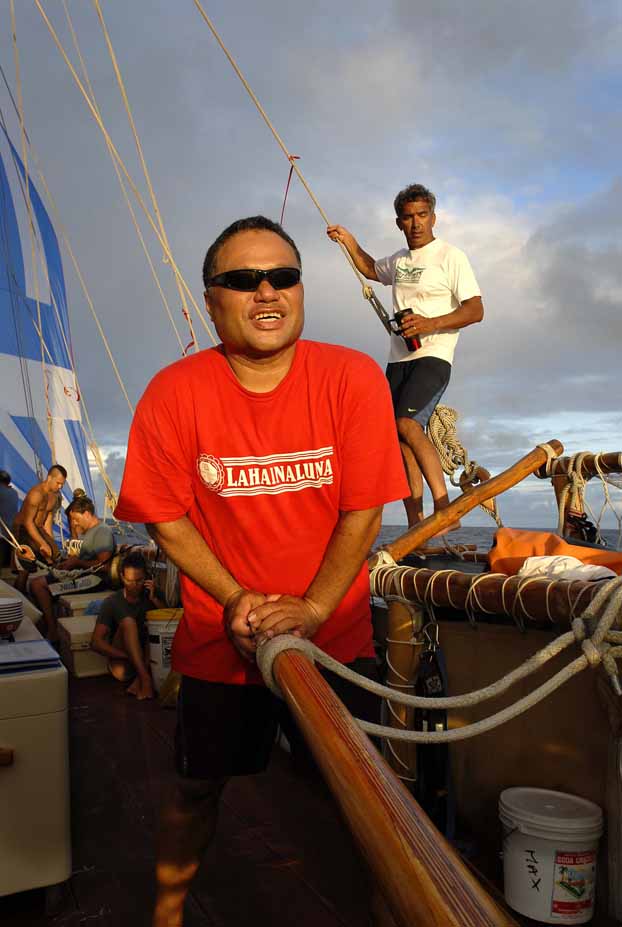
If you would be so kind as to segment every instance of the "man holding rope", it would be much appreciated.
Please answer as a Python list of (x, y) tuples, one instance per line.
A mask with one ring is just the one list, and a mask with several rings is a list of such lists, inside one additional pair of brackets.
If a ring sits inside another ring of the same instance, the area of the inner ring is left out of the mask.
[[(479, 288), (467, 257), (458, 249), (434, 237), (436, 197), (421, 184), (413, 184), (398, 193), (394, 202), (397, 226), (404, 234), (408, 247), (377, 261), (361, 248), (354, 236), (344, 226), (334, 225), (327, 227), (327, 234), (333, 240), (343, 244), (360, 273), (368, 279), (392, 286), (394, 313), (403, 312), (400, 335), (392, 335), (387, 375), (392, 393), (398, 433), (411, 493), (404, 501), (410, 528), (423, 519), (423, 477), (431, 491), (435, 511), (445, 508), (449, 502), (442, 466), (436, 450), (426, 434), (427, 425), (449, 382), (455, 348), (460, 329), (483, 320), (483, 307)], [(444, 531), (460, 527), (455, 523)]]
[[(97, 572), (105, 569), (115, 553), (115, 540), (111, 528), (103, 523), (95, 514), (94, 502), (84, 495), (73, 500), (69, 517), (73, 526), (80, 532), (81, 545), (79, 555), (70, 556), (54, 565), (56, 569), (68, 571), (81, 570)], [(43, 613), (47, 628), (47, 636), (52, 641), (56, 641), (58, 636), (56, 618), (53, 599), (50, 590), (50, 583), (58, 580), (54, 573), (44, 574), (31, 577), (29, 584), (29, 592)]]
[[(190, 882), (213, 835), (219, 798), (229, 777), (265, 770), (279, 721), (284, 725), (295, 752), (304, 753), (295, 726), (281, 703), (264, 687), (254, 661), (258, 639), (286, 632), (305, 637), (365, 675), (376, 676), (369, 605), (369, 583), (366, 559), (379, 528), (383, 503), (402, 498), (407, 489), (394, 428), (389, 390), (378, 366), (366, 356), (342, 347), (300, 340), (304, 319), (300, 256), (295, 244), (279, 225), (261, 216), (233, 222), (208, 249), (203, 270), (206, 305), (223, 344), (179, 361), (156, 375), (138, 406), (130, 434), (126, 467), (116, 514), (120, 519), (146, 522), (152, 536), (180, 570), (184, 614), (173, 645), (173, 668), (183, 673), (178, 705), (177, 766), (179, 777), (172, 801), (164, 810), (157, 862), (158, 893), (153, 927), (179, 927)], [(378, 707), (375, 697), (345, 682), (338, 692), (356, 717), (376, 718)]]

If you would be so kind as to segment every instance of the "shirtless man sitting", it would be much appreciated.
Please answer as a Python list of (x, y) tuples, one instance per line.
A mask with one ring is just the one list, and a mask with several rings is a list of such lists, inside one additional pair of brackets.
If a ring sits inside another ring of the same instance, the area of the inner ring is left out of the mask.
[[(115, 541), (111, 528), (103, 523), (96, 515), (93, 502), (86, 496), (73, 500), (70, 516), (71, 524), (80, 532), (81, 546), (79, 555), (69, 557), (55, 565), (58, 569), (65, 570), (86, 569), (99, 569), (103, 565), (108, 564), (115, 552)], [(43, 613), (47, 627), (47, 637), (52, 641), (57, 640), (58, 634), (52, 596), (49, 589), (49, 583), (54, 577), (49, 574), (33, 577), (30, 582), (29, 591)]]
[[(53, 464), (48, 471), (46, 479), (32, 487), (28, 492), (13, 522), (13, 531), (19, 543), (30, 548), (37, 558), (51, 564), (59, 557), (59, 551), (52, 535), (52, 525), (53, 515), (60, 502), (60, 492), (67, 478), (67, 470), (59, 464)], [(28, 574), (36, 568), (32, 556), (24, 551), (25, 556), (17, 558), (21, 568), (15, 585), (21, 592), (25, 592)]]
[(120, 568), (120, 574), (123, 588), (105, 600), (101, 606), (91, 641), (91, 648), (109, 658), (109, 670), (116, 679), (123, 682), (133, 681), (126, 691), (140, 700), (152, 698), (154, 694), (149, 664), (149, 649), (146, 613), (149, 609), (166, 607), (155, 592), (153, 580), (147, 579), (147, 568), (143, 554), (130, 552), (124, 559)]

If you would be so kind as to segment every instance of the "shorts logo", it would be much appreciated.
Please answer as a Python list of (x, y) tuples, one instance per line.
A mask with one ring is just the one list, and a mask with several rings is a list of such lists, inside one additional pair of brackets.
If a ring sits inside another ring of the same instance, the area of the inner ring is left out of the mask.
[(197, 468), (202, 481), (209, 489), (224, 497), (231, 496), (275, 495), (333, 484), (334, 478), (332, 461), (333, 447), (329, 446), (311, 450), (254, 457), (250, 456), (219, 458), (204, 453), (197, 459)]
[(213, 492), (220, 492), (224, 484), (225, 472), (223, 465), (219, 459), (211, 455), (201, 454), (197, 461), (197, 469), (203, 483)]

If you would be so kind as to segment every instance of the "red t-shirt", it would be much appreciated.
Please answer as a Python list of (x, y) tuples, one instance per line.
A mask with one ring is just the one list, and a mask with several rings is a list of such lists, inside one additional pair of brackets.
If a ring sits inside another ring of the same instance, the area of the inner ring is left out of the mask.
[[(126, 464), (116, 516), (127, 521), (153, 523), (173, 521), (187, 515), (221, 563), (242, 587), (269, 593), (305, 594), (318, 569), (341, 512), (369, 509), (406, 496), (409, 491), (400, 454), (387, 382), (378, 365), (366, 355), (338, 346), (300, 340), (288, 375), (269, 393), (251, 393), (239, 383), (220, 348), (212, 348), (178, 361), (154, 376), (137, 408), (130, 432)], [(184, 614), (173, 645), (173, 667), (179, 672), (202, 679), (243, 684), (260, 681), (258, 670), (241, 658), (224, 633), (221, 605), (184, 574), (180, 575)], [(314, 642), (343, 663), (372, 653), (368, 568), (365, 563), (341, 603), (315, 635)]]

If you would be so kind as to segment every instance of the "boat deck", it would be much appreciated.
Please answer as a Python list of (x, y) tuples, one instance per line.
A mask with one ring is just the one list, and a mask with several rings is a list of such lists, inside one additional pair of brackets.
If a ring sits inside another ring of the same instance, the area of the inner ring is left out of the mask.
[[(28, 925), (120, 927), (148, 927), (153, 900), (154, 837), (160, 803), (171, 785), (175, 711), (160, 708), (156, 701), (138, 702), (124, 695), (123, 688), (110, 678), (70, 679), (70, 730), (71, 742), (73, 871), (71, 879), (57, 895), (47, 893), (55, 908), (46, 914), (46, 891), (36, 890), (0, 898), (0, 921), (7, 925)], [(288, 755), (277, 749), (266, 774), (232, 780), (225, 790), (217, 834), (195, 881), (187, 905), (185, 927), (262, 927), (278, 923), (283, 927), (369, 927), (366, 877), (328, 794), (319, 785), (300, 778), (291, 772)], [(600, 916), (592, 923), (607, 927), (615, 922)], [(523, 925), (536, 923), (522, 918)]]
[[(150, 701), (139, 702), (124, 695), (123, 687), (110, 678), (70, 679), (73, 877), (57, 899), (58, 913), (51, 921), (45, 917), (45, 891), (38, 890), (0, 898), (0, 921), (4, 924), (52, 924), (56, 927), (76, 927), (85, 923), (105, 927), (148, 927), (153, 900), (154, 836), (161, 800), (171, 785), (175, 712)], [(258, 927), (276, 923), (306, 927), (368, 927), (367, 903), (361, 885), (365, 877), (331, 801), (319, 785), (300, 779), (289, 770), (289, 756), (276, 749), (268, 773), (232, 780), (225, 790), (217, 835), (196, 878), (187, 907), (186, 927)]]

